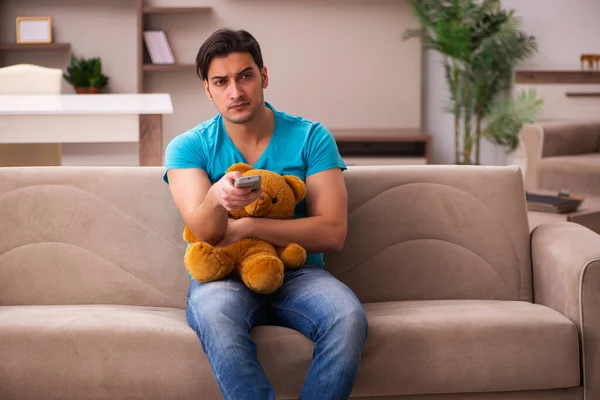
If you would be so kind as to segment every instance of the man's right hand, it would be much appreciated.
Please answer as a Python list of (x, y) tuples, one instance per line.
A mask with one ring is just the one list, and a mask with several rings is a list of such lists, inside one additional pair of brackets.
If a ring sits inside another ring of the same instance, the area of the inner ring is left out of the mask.
[(220, 205), (228, 211), (232, 211), (241, 209), (250, 204), (262, 195), (262, 188), (253, 192), (250, 188), (237, 188), (233, 185), (236, 179), (243, 175), (238, 171), (233, 171), (226, 174), (209, 189), (207, 196), (214, 202)]

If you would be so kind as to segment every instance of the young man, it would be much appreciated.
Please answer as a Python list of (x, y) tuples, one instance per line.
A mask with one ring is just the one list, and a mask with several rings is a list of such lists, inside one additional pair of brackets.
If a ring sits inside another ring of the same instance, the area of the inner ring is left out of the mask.
[[(257, 359), (256, 347), (250, 335), (251, 328), (259, 324), (279, 325), (297, 330), (315, 342), (312, 362), (302, 390), (301, 399), (347, 399), (352, 390), (367, 333), (367, 321), (363, 308), (351, 290), (323, 269), (323, 252), (340, 251), (345, 240), (347, 225), (347, 194), (342, 172), (346, 168), (339, 154), (334, 138), (322, 125), (277, 110), (263, 99), (268, 83), (267, 70), (263, 63), (260, 47), (252, 35), (244, 31), (220, 30), (211, 35), (200, 48), (196, 61), (198, 74), (204, 83), (206, 95), (216, 106), (218, 115), (174, 139), (167, 147), (165, 181), (169, 184), (173, 199), (184, 220), (198, 239), (221, 247), (246, 237), (257, 237), (278, 246), (294, 241), (308, 250), (307, 265), (298, 270), (286, 271), (283, 286), (270, 296), (253, 293), (241, 281), (233, 279), (201, 284), (192, 279), (188, 294), (187, 321), (196, 332), (209, 361), (217, 383), (225, 399), (274, 399), (274, 392)], [(238, 220), (228, 219), (228, 211), (241, 208), (255, 200), (262, 193), (234, 187), (233, 182), (239, 173), (224, 174), (227, 168), (237, 162), (246, 162), (254, 167), (297, 176), (306, 182), (307, 190), (305, 201), (297, 207), (296, 218), (289, 220), (247, 218)]]

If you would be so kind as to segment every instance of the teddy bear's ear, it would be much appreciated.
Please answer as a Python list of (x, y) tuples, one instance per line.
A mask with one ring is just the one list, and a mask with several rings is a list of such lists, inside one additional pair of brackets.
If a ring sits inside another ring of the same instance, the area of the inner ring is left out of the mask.
[(295, 200), (297, 204), (305, 197), (306, 193), (306, 187), (303, 181), (299, 178), (295, 176), (291, 175), (285, 175), (284, 178), (286, 182), (291, 188), (294, 194)]
[(193, 243), (198, 242), (198, 240), (192, 232), (187, 226), (184, 227), (183, 237), (184, 241), (191, 244)]
[(243, 174), (253, 169), (254, 168), (250, 165), (245, 163), (238, 163), (234, 164), (228, 168), (227, 173), (234, 171), (237, 171)]

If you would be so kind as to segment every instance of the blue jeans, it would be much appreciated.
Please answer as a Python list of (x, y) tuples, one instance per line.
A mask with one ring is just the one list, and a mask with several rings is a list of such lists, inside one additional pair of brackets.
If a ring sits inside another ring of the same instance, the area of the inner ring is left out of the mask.
[(363, 307), (350, 289), (326, 271), (317, 267), (306, 266), (301, 269), (286, 271), (283, 286), (273, 294), (263, 295), (253, 292), (237, 279), (225, 280), (207, 283), (191, 282), (188, 295), (187, 320), (190, 327), (196, 331), (210, 364), (218, 386), (225, 399), (263, 400), (275, 398), (273, 390), (257, 359), (256, 347), (250, 335), (251, 327), (258, 325), (279, 325), (297, 330), (314, 342), (313, 358), (299, 399), (348, 399), (351, 393), (367, 334), (367, 320)]

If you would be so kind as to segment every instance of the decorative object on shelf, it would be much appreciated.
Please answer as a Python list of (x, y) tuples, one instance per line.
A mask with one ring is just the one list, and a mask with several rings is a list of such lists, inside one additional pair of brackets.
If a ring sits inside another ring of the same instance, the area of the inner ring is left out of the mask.
[(446, 81), (449, 89), (450, 97), (446, 111), (454, 114), (455, 164), (480, 164), (480, 142), (482, 137), (512, 153), (519, 145), (519, 132), (522, 126), (535, 121), (541, 110), (542, 101), (534, 90), (525, 91), (513, 96), (511, 92), (513, 70), (518, 63), (528, 59), (537, 51), (537, 41), (535, 37), (528, 35), (520, 30), (521, 19), (515, 15), (514, 10), (503, 10), (499, 0), (457, 0), (449, 2), (444, 0), (408, 0), (421, 25), (420, 29), (410, 29), (404, 32), (404, 39), (419, 38), (425, 49), (436, 51), (442, 55)]
[(16, 17), (16, 40), (18, 44), (33, 44), (52, 43), (52, 17)]
[(160, 64), (162, 65), (175, 63), (174, 57), (166, 36), (165, 32), (161, 30), (147, 30), (143, 32), (144, 41), (152, 64)]
[(580, 58), (581, 68), (584, 71), (586, 62), (590, 70), (594, 71), (599, 69), (600, 59), (600, 54), (581, 54)]
[(73, 86), (78, 94), (91, 94), (100, 93), (102, 89), (108, 85), (109, 78), (102, 73), (102, 62), (100, 57), (86, 59), (82, 57), (78, 58), (73, 55), (71, 57), (71, 63), (67, 70), (67, 72), (63, 74), (64, 79)]

